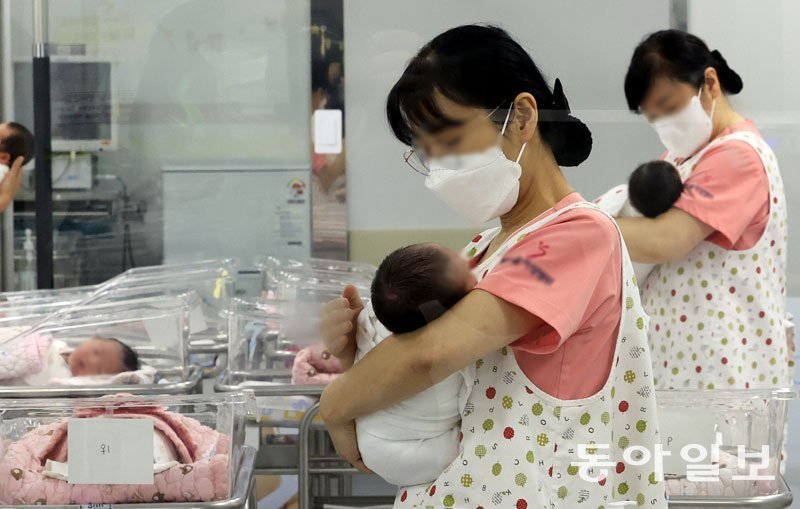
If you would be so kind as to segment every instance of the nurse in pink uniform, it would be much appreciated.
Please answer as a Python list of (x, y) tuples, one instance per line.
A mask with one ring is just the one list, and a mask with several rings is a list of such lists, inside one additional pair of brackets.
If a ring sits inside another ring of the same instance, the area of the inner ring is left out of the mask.
[(776, 158), (753, 122), (736, 113), (725, 96), (740, 92), (744, 84), (718, 51), (712, 51), (696, 36), (676, 29), (651, 34), (636, 48), (624, 83), (629, 109), (646, 117), (668, 150), (664, 157), (690, 174), (681, 197), (672, 209), (655, 219), (633, 218), (617, 220), (634, 261), (659, 264), (642, 284), (642, 302), (652, 318), (650, 336), (656, 387), (667, 389), (748, 389), (792, 386), (793, 353), (786, 336), (785, 305), (787, 218), (784, 189)]
[[(365, 471), (358, 449), (353, 420), (404, 401), (470, 364), (476, 368), (476, 381), (463, 414), (459, 457), (436, 479), (425, 485), (400, 487), (395, 507), (472, 507), (563, 508), (608, 506), (614, 501), (665, 508), (664, 488), (651, 463), (635, 465), (626, 461), (623, 448), (634, 445), (652, 450), (659, 438), (646, 324), (628, 254), (614, 220), (584, 200), (568, 183), (559, 166), (577, 166), (589, 156), (592, 137), (587, 127), (572, 115), (559, 80), (551, 89), (529, 54), (502, 29), (472, 25), (452, 29), (434, 38), (413, 58), (387, 98), (387, 114), (393, 133), (411, 148), (404, 157), (425, 178), (425, 187), (476, 225), (499, 217), (500, 226), (475, 236), (464, 251), (480, 284), (443, 316), (415, 332), (387, 338), (353, 366), (355, 318), (364, 305), (351, 286), (341, 299), (328, 304), (322, 328), (329, 348), (349, 369), (328, 387), (321, 400), (321, 412), (339, 454)], [(578, 468), (580, 444), (607, 444), (612, 466), (590, 480), (583, 479)]]

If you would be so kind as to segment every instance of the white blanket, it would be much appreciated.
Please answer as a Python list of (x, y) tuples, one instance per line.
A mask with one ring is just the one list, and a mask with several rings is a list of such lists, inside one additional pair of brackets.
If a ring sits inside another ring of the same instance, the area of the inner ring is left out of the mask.
[[(628, 186), (626, 183), (615, 187), (606, 192), (594, 201), (597, 206), (615, 218), (642, 217), (644, 216), (632, 206), (629, 199)], [(633, 268), (638, 282), (643, 283), (656, 264), (646, 264), (633, 262)]]
[[(356, 425), (359, 449), (365, 464), (388, 482), (400, 486), (423, 484), (437, 478), (442, 472), (458, 456), (459, 442), (458, 438), (461, 415), (475, 377), (469, 369), (455, 374), (417, 395), (392, 407), (357, 420)], [(381, 341), (391, 334), (376, 318), (369, 303), (358, 318), (356, 363)]]
[(51, 378), (49, 383), (52, 385), (72, 385), (81, 386), (104, 385), (148, 385), (154, 383), (156, 373), (156, 369), (150, 366), (144, 366), (136, 371), (124, 372), (116, 374), (74, 377), (69, 375), (65, 377)]

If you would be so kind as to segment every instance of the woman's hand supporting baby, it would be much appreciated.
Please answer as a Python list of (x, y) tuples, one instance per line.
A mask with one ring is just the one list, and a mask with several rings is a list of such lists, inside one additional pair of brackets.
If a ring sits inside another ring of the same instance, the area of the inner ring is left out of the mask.
[(344, 370), (349, 369), (354, 363), (356, 351), (357, 320), (360, 313), (364, 308), (364, 304), (356, 288), (348, 284), (344, 289), (342, 298), (331, 301), (324, 306), (320, 323), (320, 332), (327, 350), (339, 360)]

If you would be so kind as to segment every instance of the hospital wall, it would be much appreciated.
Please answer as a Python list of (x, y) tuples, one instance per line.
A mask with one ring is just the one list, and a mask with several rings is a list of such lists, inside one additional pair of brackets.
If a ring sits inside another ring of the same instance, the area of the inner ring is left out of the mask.
[[(348, 199), (352, 258), (376, 262), (391, 249), (410, 242), (439, 239), (454, 248), (464, 244), (479, 228), (470, 227), (425, 190), (422, 178), (405, 165), (401, 156), (405, 148), (391, 136), (384, 116), (385, 96), (406, 62), (420, 46), (444, 29), (463, 23), (485, 20), (505, 27), (524, 44), (550, 79), (561, 78), (574, 112), (589, 124), (595, 141), (591, 156), (581, 167), (564, 169), (567, 179), (588, 199), (625, 180), (638, 163), (660, 156), (664, 148), (642, 118), (627, 111), (622, 85), (626, 68), (635, 45), (649, 32), (676, 25), (673, 20), (688, 19), (688, 29), (705, 38), (710, 46), (720, 50), (745, 81), (744, 93), (732, 98), (734, 105), (759, 125), (778, 155), (790, 202), (800, 192), (800, 121), (800, 66), (796, 65), (800, 47), (800, 34), (793, 26), (800, 17), (800, 3), (793, 0), (722, 0), (593, 2), (585, 0), (565, 2), (507, 1), (501, 10), (489, 2), (436, 1), (374, 2), (367, 0), (348, 0), (345, 4), (348, 124)], [(791, 220), (788, 294), (800, 295), (800, 258), (790, 255), (800, 251), (800, 224)], [(790, 218), (798, 217), (790, 207)]]
[(800, 32), (796, 29), (800, 17), (800, 3), (795, 0), (762, 0), (755, 2), (744, 0), (689, 0), (688, 5), (688, 29), (704, 39), (712, 49), (719, 49), (731, 67), (743, 77), (744, 89), (740, 94), (730, 97), (734, 107), (745, 116), (753, 119), (775, 152), (779, 162), (789, 206), (789, 231), (787, 283), (789, 295), (800, 296), (800, 205), (796, 202), (800, 194), (800, 99)]
[(594, 146), (589, 160), (577, 168), (565, 168), (565, 176), (585, 197), (593, 197), (624, 180), (639, 163), (658, 157), (662, 150), (657, 138), (640, 117), (628, 111), (623, 91), (624, 76), (633, 49), (647, 32), (669, 27), (671, 2), (667, 0), (598, 2), (591, 0), (574, 0), (567, 2), (512, 0), (503, 3), (451, 0), (408, 0), (401, 2), (376, 2), (369, 0), (347, 0), (345, 4), (346, 86), (348, 153), (348, 201), (352, 258), (376, 262), (391, 249), (409, 242), (439, 239), (452, 247), (462, 246), (481, 228), (471, 227), (424, 189), (423, 177), (413, 172), (401, 159), (405, 147), (393, 138), (384, 117), (386, 94), (414, 53), (436, 34), (451, 27), (480, 20), (496, 24), (508, 30), (528, 49), (551, 83), (560, 77), (574, 113), (587, 123), (593, 132)]

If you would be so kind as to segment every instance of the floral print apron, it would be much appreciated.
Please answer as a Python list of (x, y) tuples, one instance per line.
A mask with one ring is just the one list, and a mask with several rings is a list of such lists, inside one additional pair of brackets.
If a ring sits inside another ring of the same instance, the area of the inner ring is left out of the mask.
[[(478, 508), (555, 509), (565, 508), (610, 509), (614, 502), (629, 501), (634, 505), (663, 509), (667, 508), (663, 482), (653, 466), (652, 455), (659, 438), (650, 357), (647, 345), (647, 318), (641, 306), (631, 263), (623, 243), (623, 305), (614, 363), (606, 385), (594, 396), (578, 400), (560, 400), (543, 392), (524, 375), (509, 347), (476, 362), (476, 381), (463, 413), (460, 455), (433, 484), (400, 489), (394, 505), (398, 508)], [(519, 231), (493, 254), (473, 269), (480, 280), (504, 257), (506, 252), (527, 235), (561, 214), (577, 207), (597, 208), (583, 201), (558, 210)], [(500, 230), (495, 228), (477, 236), (465, 250), (470, 258), (483, 251)], [(635, 454), (623, 459), (623, 452), (635, 445), (651, 452), (651, 461)], [(606, 463), (586, 470), (587, 458)], [(581, 458), (581, 443), (586, 446)], [(529, 267), (536, 278), (535, 267)]]

